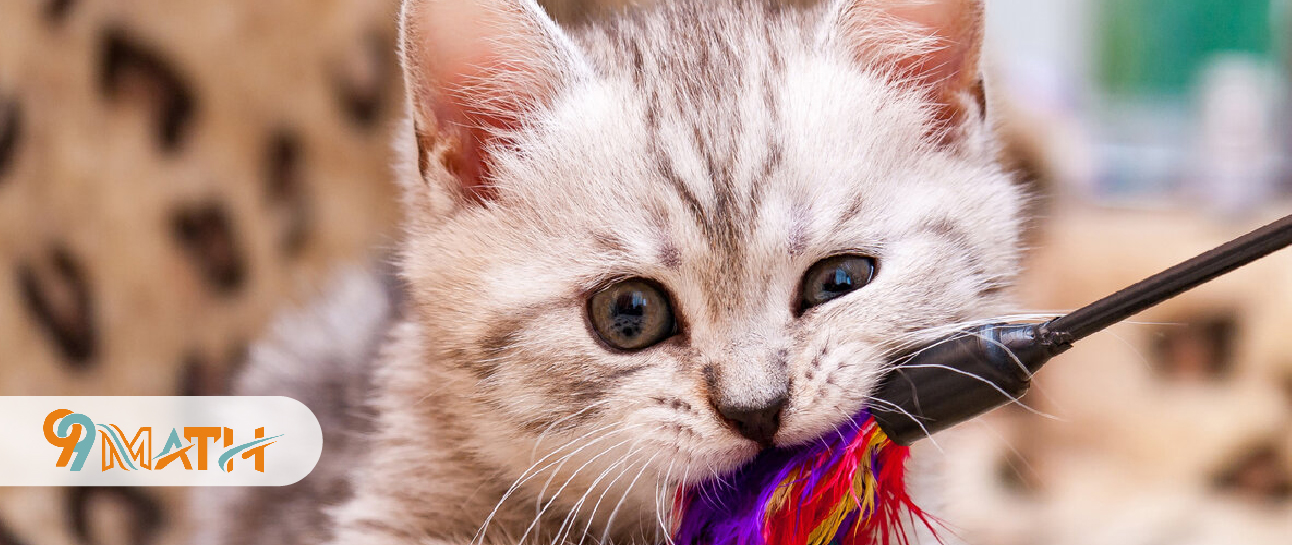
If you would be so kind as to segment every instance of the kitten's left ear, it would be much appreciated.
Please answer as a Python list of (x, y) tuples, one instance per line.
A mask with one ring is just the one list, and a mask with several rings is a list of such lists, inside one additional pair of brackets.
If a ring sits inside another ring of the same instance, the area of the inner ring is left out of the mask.
[(889, 68), (893, 77), (925, 86), (935, 107), (934, 116), (944, 130), (943, 139), (952, 141), (964, 137), (969, 125), (982, 120), (986, 113), (986, 100), (980, 63), (984, 29), (984, 0), (836, 0), (830, 13), (831, 39), (837, 40), (861, 62), (869, 66), (883, 66)]
[(522, 125), (531, 114), (545, 106), (578, 74), (581, 57), (564, 33), (533, 0), (404, 0), (401, 18), (402, 59), (418, 147), (418, 166), (422, 178), (432, 182), (445, 179), (445, 172), (429, 173), (434, 161), (447, 172), (448, 182), (442, 189), (460, 203), (489, 200), (495, 193), (489, 182), (490, 152), (506, 145), (506, 133)]

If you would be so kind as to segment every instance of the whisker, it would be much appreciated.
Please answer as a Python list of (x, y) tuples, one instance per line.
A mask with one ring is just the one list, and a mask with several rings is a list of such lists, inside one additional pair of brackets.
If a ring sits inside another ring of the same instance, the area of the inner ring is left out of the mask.
[(1033, 374), (1021, 360), (1013, 351), (1010, 347), (981, 333), (971, 332), (970, 334), (1004, 351), (1010, 358), (1013, 363), (1018, 367), (1020, 371), (1031, 379)]
[(1004, 397), (1011, 401), (1008, 403), (1014, 404), (1040, 417), (1056, 421), (1062, 421), (1062, 419), (1034, 408), (1024, 403), (1018, 398), (1009, 394), (998, 385), (976, 374), (944, 365), (938, 364), (917, 364), (904, 366), (910, 369), (942, 369), (966, 376), (988, 385)]
[(576, 412), (554, 421), (546, 426), (543, 431), (538, 434), (533, 448), (531, 452), (531, 459), (537, 454), (537, 450), (548, 433), (552, 431), (555, 427), (564, 422), (577, 417), (594, 408), (610, 402), (608, 398), (592, 403)]
[(1150, 360), (1132, 343), (1128, 341), (1114, 330), (1105, 330), (1107, 334), (1118, 340), (1122, 344), (1129, 349), (1135, 354), (1137, 362), (1144, 370), (1151, 370), (1152, 365)]
[(913, 415), (908, 411), (902, 407), (887, 400), (870, 396), (865, 396), (868, 402), (872, 402), (892, 409), (900, 413), (914, 421), (921, 429), (924, 434), (937, 449), (941, 453), (945, 455), (946, 452), (933, 436), (932, 434), (919, 418)]
[(598, 498), (592, 509), (590, 514), (589, 523), (584, 528), (582, 537), (577, 545), (582, 545), (584, 540), (588, 538), (591, 525), (602, 502), (615, 485), (634, 468), (641, 464), (643, 472), (662, 452), (657, 450), (651, 457), (644, 460), (640, 460), (625, 467), (611, 482), (606, 485), (606, 488)]
[(1022, 462), (1027, 471), (1035, 478), (1041, 478), (1041, 475), (1024, 455), (993, 426), (985, 420), (980, 419), (975, 422), (994, 437)]
[(545, 495), (553, 480), (560, 471), (572, 456), (576, 455), (588, 447), (617, 433), (621, 433), (642, 426), (642, 424), (637, 424), (627, 427), (622, 427), (606, 434), (595, 441), (590, 442), (567, 455), (561, 458), (555, 468), (550, 474), (538, 494), (539, 501), (536, 505), (536, 512), (540, 511), (541, 503), (541, 498)]
[[(606, 526), (600, 539), (598, 544), (603, 545), (607, 543), (609, 539), (609, 535), (613, 526), (614, 520), (623, 504), (641, 477), (649, 467), (649, 459), (634, 477), (612, 510), (606, 522)], [(652, 456), (651, 461), (660, 453), (657, 452), (655, 456)]]
[(663, 509), (662, 504), (665, 500), (662, 497), (661, 487), (666, 488), (670, 486), (670, 480), (674, 466), (671, 462), (663, 480), (657, 481), (655, 495), (655, 518), (658, 524), (655, 541), (658, 542), (658, 530), (662, 529), (668, 544), (672, 545), (671, 534), (670, 528), (666, 525), (661, 514)]
[(894, 338), (891, 346), (897, 350), (936, 340), (941, 337), (950, 335), (970, 328), (998, 323), (1033, 322), (1037, 323), (1062, 316), (1065, 313), (1057, 312), (1035, 312), (1033, 313), (1020, 313), (994, 316), (989, 318), (968, 320), (950, 323), (940, 324), (907, 332)]
[[(630, 450), (625, 455), (602, 471), (593, 481), (569, 511), (558, 530), (554, 539), (553, 543), (562, 543), (562, 536), (563, 532), (568, 537), (567, 530), (572, 532), (575, 524), (574, 519), (581, 510), (587, 499), (605, 477), (631, 459), (634, 454), (641, 449), (636, 446), (641, 442), (640, 438), (630, 446)], [(593, 519), (589, 516), (589, 525)]]
[[(668, 475), (664, 482), (664, 487), (662, 501), (662, 509), (657, 508), (656, 518), (659, 524), (658, 528), (662, 531), (667, 545), (674, 545), (672, 538), (672, 528), (674, 524), (672, 507), (675, 500), (673, 496), (676, 492), (678, 487), (669, 482)], [(688, 482), (690, 470), (690, 468), (687, 468), (679, 484)]]
[[(609, 447), (605, 450), (595, 455), (578, 467), (552, 495), (538, 512), (533, 521), (523, 534), (518, 542), (523, 544), (525, 540), (540, 522), (542, 517), (552, 505), (556, 502), (560, 495), (579, 474), (585, 468), (603, 456), (611, 452), (613, 449), (631, 441), (631, 439), (627, 439)], [(546, 484), (544, 490), (539, 493), (539, 502), (541, 505), (546, 488)], [(636, 425), (632, 427), (637, 427), (641, 425)], [(557, 473), (553, 471), (553, 476)], [(550, 477), (548, 483), (551, 483)]]
[(836, 426), (834, 430), (839, 437), (841, 442), (846, 443), (846, 439), (843, 433), (842, 428), (844, 424), (855, 424), (856, 415), (850, 415), (841, 408), (836, 406), (834, 408), (839, 414), (845, 418), (845, 421)]
[[(577, 450), (529, 474), (531, 470), (548, 459), (558, 454), (567, 448), (592, 435), (616, 426), (616, 424), (609, 424), (592, 430), (568, 442), (535, 462), (520, 475), (498, 501), (495, 506), (476, 533), (471, 542), (474, 545), (482, 542), (484, 534), (491, 522), (507, 499), (511, 497), (519, 487), (554, 465), (578, 453)], [(611, 436), (615, 431), (610, 431), (584, 445), (580, 450)]]

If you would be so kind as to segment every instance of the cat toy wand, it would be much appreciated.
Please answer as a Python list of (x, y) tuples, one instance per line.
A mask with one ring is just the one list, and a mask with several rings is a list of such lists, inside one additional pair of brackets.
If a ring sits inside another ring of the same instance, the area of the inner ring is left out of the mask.
[(905, 465), (910, 444), (1018, 399), (1030, 388), (1032, 376), (1050, 359), (1064, 352), (1075, 343), (1118, 322), (1292, 244), (1292, 215), (1281, 219), (1061, 317), (1042, 323), (999, 323), (962, 330), (897, 358), (871, 397), (871, 404), (838, 429), (809, 444), (768, 449), (732, 474), (682, 487), (675, 498), (672, 545), (862, 545), (908, 543), (909, 527), (917, 519), (936, 535), (936, 521), (914, 504), (906, 489)]
[(1154, 306), (1292, 244), (1292, 216), (1287, 216), (1061, 317), (1039, 324), (992, 324), (960, 332), (910, 354), (891, 370), (873, 397), (883, 400), (870, 409), (879, 426), (893, 442), (905, 445), (975, 417), (1004, 404), (1016, 401), (1029, 389), (1032, 375), (1053, 357), (1065, 352), (1076, 342)]

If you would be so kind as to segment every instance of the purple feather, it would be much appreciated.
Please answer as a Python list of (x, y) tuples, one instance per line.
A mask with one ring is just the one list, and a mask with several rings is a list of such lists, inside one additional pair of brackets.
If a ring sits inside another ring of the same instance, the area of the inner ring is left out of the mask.
[[(675, 545), (767, 545), (765, 537), (766, 506), (779, 487), (793, 472), (811, 462), (823, 453), (827, 454), (827, 467), (841, 462), (847, 451), (844, 447), (853, 441), (871, 415), (864, 410), (852, 420), (845, 423), (833, 433), (829, 433), (816, 441), (803, 445), (765, 450), (744, 466), (724, 477), (699, 482), (681, 491), (677, 504), (680, 516), (674, 536)], [(814, 473), (806, 476), (804, 495), (811, 495), (820, 476)], [(851, 516), (840, 529), (840, 533), (846, 532), (856, 521), (857, 516)]]

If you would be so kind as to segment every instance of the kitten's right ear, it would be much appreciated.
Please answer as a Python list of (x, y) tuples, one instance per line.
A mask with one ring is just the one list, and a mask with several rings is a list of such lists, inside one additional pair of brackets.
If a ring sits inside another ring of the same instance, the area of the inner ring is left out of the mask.
[(411, 101), (420, 176), (429, 183), (440, 183), (457, 202), (485, 201), (495, 195), (490, 183), (491, 151), (504, 144), (507, 132), (519, 127), (530, 112), (549, 103), (581, 66), (580, 58), (565, 34), (533, 0), (404, 0), (401, 17), (401, 49), (407, 93)]
[(836, 40), (861, 63), (888, 69), (891, 76), (901, 81), (923, 88), (928, 94), (943, 143), (953, 143), (969, 133), (970, 125), (984, 116), (986, 107), (980, 62), (984, 31), (984, 0), (835, 0), (828, 19), (830, 39)]

